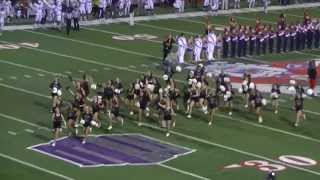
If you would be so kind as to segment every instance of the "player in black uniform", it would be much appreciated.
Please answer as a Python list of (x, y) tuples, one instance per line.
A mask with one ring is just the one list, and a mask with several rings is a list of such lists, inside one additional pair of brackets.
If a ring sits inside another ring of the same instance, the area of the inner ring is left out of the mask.
[(272, 87), (271, 91), (271, 95), (269, 96), (271, 96), (272, 106), (273, 109), (275, 114), (278, 114), (279, 101), (279, 97), (281, 93), (280, 88), (281, 87), (277, 84), (273, 84)]
[(56, 140), (58, 139), (59, 135), (59, 134), (62, 130), (62, 123), (66, 123), (65, 122), (64, 118), (58, 107), (56, 107), (53, 114), (52, 113), (53, 129), (54, 135), (54, 139), (51, 145), (54, 147), (56, 144)]
[(123, 126), (124, 120), (122, 116), (120, 116), (120, 105), (119, 100), (117, 96), (114, 96), (112, 100), (111, 111), (111, 113), (109, 115), (109, 124), (108, 129), (109, 131), (112, 130), (112, 123), (115, 122), (120, 122), (121, 124), (121, 126)]

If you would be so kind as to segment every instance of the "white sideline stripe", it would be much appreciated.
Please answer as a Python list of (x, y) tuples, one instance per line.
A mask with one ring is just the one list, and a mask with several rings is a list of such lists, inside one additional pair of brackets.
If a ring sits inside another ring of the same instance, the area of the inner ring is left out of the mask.
[(98, 72), (98, 70), (96, 69), (91, 69), (90, 71), (94, 72)]
[(65, 71), (64, 73), (68, 74), (72, 74), (72, 72), (70, 71)]
[(73, 178), (69, 177), (53, 171), (46, 169), (30, 163), (25, 161), (20, 160), (11, 156), (1, 153), (0, 152), (0, 156), (6, 159), (8, 159), (15, 162), (19, 163), (26, 166), (31, 167), (40, 171), (45, 172), (52, 175), (59, 177), (66, 180), (74, 180)]
[(44, 77), (46, 75), (39, 73), (38, 74), (39, 77)]
[(198, 179), (205, 180), (211, 180), (211, 179), (204, 177), (201, 176), (190, 172), (186, 171), (170, 166), (163, 164), (157, 164), (160, 166), (174, 171), (178, 172), (182, 174), (188, 175)]
[(35, 92), (20, 88), (15, 87), (7, 84), (1, 83), (0, 82), (0, 87), (4, 87), (10, 89), (11, 89), (22, 92), (29, 94), (34, 95), (45, 98), (50, 99), (51, 99), (51, 97), (46, 95), (45, 95)]
[(120, 48), (116, 48), (111, 46), (99, 44), (91, 42), (74, 39), (62, 37), (63, 36), (58, 36), (45, 33), (38, 32), (29, 30), (22, 30), (26, 32), (27, 32), (44, 36), (52, 38), (58, 39), (75, 42), (75, 43), (84, 44), (90, 46), (102, 48), (116, 51), (126, 53), (135, 55), (140, 56), (157, 59), (161, 59), (160, 57), (154, 56), (149, 54), (141, 53), (129, 50), (122, 49)]
[(18, 134), (17, 133), (12, 131), (8, 131), (8, 135), (9, 134), (14, 136)]
[[(274, 160), (270, 158), (253, 153), (245, 151), (243, 151), (239, 149), (224, 145), (216, 143), (203, 139), (195, 137), (185, 134), (177, 132), (178, 131), (171, 130), (170, 132), (175, 135), (183, 137), (187, 139), (191, 140), (205, 144), (221, 148), (222, 149), (223, 149), (235, 152), (252, 157), (265, 160), (278, 164), (284, 165), (288, 167), (290, 167), (294, 169), (309, 173), (320, 176), (320, 172), (315, 171), (308, 169), (300, 167), (286, 163), (280, 161)], [(142, 123), (143, 126), (162, 131), (166, 131), (156, 126), (146, 123)]]
[[(200, 11), (196, 12), (189, 12), (181, 14), (177, 14), (175, 13), (158, 15), (150, 16), (141, 16), (135, 17), (135, 22), (145, 21), (156, 20), (164, 20), (168, 19), (185, 18), (192, 17), (207, 16), (211, 13)], [(98, 20), (94, 20), (82, 22), (83, 21), (80, 22), (81, 26), (87, 26), (104, 24), (121, 23), (129, 23), (130, 18), (126, 17), (124, 18), (108, 19)], [(296, 4), (285, 6), (271, 6), (267, 9), (270, 11), (274, 11), (288, 9), (307, 8), (316, 7), (320, 6), (320, 3), (305, 3), (301, 4)], [(219, 10), (218, 14), (220, 15), (231, 14), (243, 13), (260, 12), (264, 11), (262, 7), (259, 7), (255, 8), (250, 8), (252, 9), (247, 8), (235, 9), (223, 10)], [(35, 29), (39, 28), (39, 27), (32, 25), (19, 25), (17, 26), (4, 26), (4, 30), (12, 31), (13, 30)], [(45, 24), (47, 25), (40, 26), (45, 28), (47, 27), (51, 27), (54, 25), (50, 24)], [(135, 23), (136, 25), (140, 25), (139, 23)]]
[(34, 127), (39, 128), (37, 129), (42, 129), (47, 131), (51, 131), (49, 128), (35, 124), (21, 119), (11, 116), (6, 114), (0, 113), (0, 116), (4, 118), (12, 120), (18, 122)]

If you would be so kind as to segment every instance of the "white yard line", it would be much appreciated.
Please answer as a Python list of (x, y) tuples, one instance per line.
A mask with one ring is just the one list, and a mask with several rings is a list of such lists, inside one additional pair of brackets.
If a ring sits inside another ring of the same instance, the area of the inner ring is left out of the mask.
[(161, 58), (159, 57), (144, 53), (137, 52), (129, 50), (127, 50), (110, 46), (106, 45), (99, 44), (91, 42), (74, 39), (62, 37), (63, 36), (58, 36), (50, 34), (39, 32), (28, 30), (22, 30), (29, 33), (30, 33), (39, 35), (51, 38), (57, 39), (74, 42), (77, 43), (100, 48), (107, 49), (119, 52), (136, 55), (139, 56), (146, 57), (150, 58), (157, 59), (161, 60)]
[(15, 87), (7, 84), (1, 83), (0, 82), (0, 87), (4, 87), (10, 89), (22, 92), (33, 95), (41, 97), (48, 99), (51, 99), (51, 97), (46, 95), (41, 94), (33, 91), (31, 91), (24, 89)]
[[(297, 170), (312, 174), (320, 176), (320, 172), (319, 172), (304, 168), (293, 165), (279, 161), (260, 155), (253, 153), (245, 151), (239, 149), (224, 145), (216, 143), (203, 139), (195, 137), (185, 134), (172, 130), (170, 132), (175, 135), (183, 137), (187, 139), (195, 141), (200, 143), (209, 145), (220, 148), (226, 150), (239, 153), (244, 155), (256, 158), (266, 160), (270, 162), (287, 166)], [(153, 125), (145, 123), (142, 124), (142, 125), (149, 128), (156, 129), (161, 131), (165, 131), (165, 130)]]
[(33, 168), (46, 173), (56, 176), (62, 179), (69, 180), (74, 180), (73, 178), (63, 175), (63, 174), (52, 171), (38, 166), (28, 162), (20, 160), (11, 156), (1, 153), (0, 152), (0, 157), (11, 160), (12, 161), (16, 162), (23, 165)]
[(163, 164), (158, 164), (159, 166), (169, 169), (173, 171), (179, 172), (179, 173), (191, 176), (197, 179), (206, 180), (210, 180), (210, 179), (196, 174), (186, 171), (167, 165)]

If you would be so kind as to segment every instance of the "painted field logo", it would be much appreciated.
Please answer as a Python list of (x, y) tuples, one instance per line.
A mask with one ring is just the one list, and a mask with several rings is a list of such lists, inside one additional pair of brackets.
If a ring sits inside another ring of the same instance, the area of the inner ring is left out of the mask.
[[(222, 69), (231, 77), (231, 81), (237, 83), (242, 82), (242, 77), (245, 72), (249, 72), (252, 76), (253, 82), (260, 84), (272, 84), (276, 82), (280, 84), (288, 84), (290, 79), (295, 79), (304, 81), (307, 80), (307, 61), (302, 62), (276, 62), (270, 65), (259, 64), (255, 64), (233, 63), (233, 64), (226, 62), (214, 62), (206, 66), (206, 71), (214, 74), (218, 74)], [(187, 66), (186, 69), (195, 70), (195, 66)], [(317, 68), (320, 72), (320, 67), (318, 64)], [(320, 61), (317, 61), (317, 65)]]
[(33, 48), (37, 48), (39, 47), (39, 43), (23, 42), (21, 43), (12, 44), (14, 43), (8, 43), (0, 44), (0, 50), (13, 50), (20, 49), (22, 47)]
[(196, 151), (191, 149), (172, 144), (148, 137), (141, 134), (114, 134), (112, 135), (107, 135), (91, 136), (86, 144), (83, 145), (79, 139), (75, 137), (65, 137), (58, 140), (55, 147), (53, 147), (48, 143), (36, 145), (28, 148), (55, 158), (83, 167), (115, 166), (132, 165), (150, 165), (162, 163), (187, 154)]

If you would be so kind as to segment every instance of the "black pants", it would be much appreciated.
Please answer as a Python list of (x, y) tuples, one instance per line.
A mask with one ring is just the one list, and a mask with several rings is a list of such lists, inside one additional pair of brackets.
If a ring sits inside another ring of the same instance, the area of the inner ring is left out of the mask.
[(282, 45), (281, 37), (279, 37), (277, 38), (276, 49), (277, 51), (275, 52), (280, 53), (281, 51), (281, 43)]
[(314, 46), (315, 48), (319, 48), (320, 42), (320, 31), (317, 30), (315, 33), (314, 40)]
[(236, 51), (236, 42), (232, 42), (231, 45), (231, 57), (235, 57)]
[(260, 39), (257, 38), (256, 43), (256, 55), (259, 56), (261, 51), (261, 44)]
[(227, 58), (228, 57), (228, 53), (229, 45), (227, 42), (224, 42), (223, 45), (223, 58)]
[(255, 41), (254, 40), (250, 40), (249, 43), (249, 55), (252, 56), (253, 54), (255, 43)]
[(70, 33), (71, 25), (71, 19), (66, 19), (66, 32), (69, 36)]
[(170, 49), (163, 49), (163, 57), (162, 61), (164, 62), (169, 54), (170, 53)]
[(73, 18), (74, 26), (73, 30), (75, 31), (79, 31), (80, 30), (79, 25), (79, 18)]
[(291, 36), (290, 39), (290, 46), (289, 50), (292, 51), (294, 50), (294, 36)]
[(270, 38), (268, 43), (269, 47), (268, 45), (269, 49), (269, 53), (273, 53), (274, 44), (274, 40), (271, 38)]
[(299, 34), (297, 34), (296, 39), (296, 50), (299, 51), (300, 49), (300, 44), (301, 42), (300, 41), (301, 37), (300, 39), (301, 35)]
[(283, 48), (283, 52), (286, 52), (287, 51), (288, 41), (288, 37), (284, 37)]

